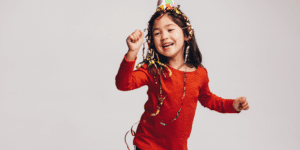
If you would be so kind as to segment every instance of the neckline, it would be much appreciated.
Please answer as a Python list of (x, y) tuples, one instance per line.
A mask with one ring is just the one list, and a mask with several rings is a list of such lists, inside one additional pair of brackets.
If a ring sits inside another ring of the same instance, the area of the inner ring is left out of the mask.
[[(185, 73), (185, 71), (182, 71), (174, 68), (168, 65), (167, 65), (172, 71), (175, 70), (177, 72)], [(187, 75), (189, 73), (196, 73), (199, 68), (195, 68), (197, 69), (194, 71), (186, 71)]]

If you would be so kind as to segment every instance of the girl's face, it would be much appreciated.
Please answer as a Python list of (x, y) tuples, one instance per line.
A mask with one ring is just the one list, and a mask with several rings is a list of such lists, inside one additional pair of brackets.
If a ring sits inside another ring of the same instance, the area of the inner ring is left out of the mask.
[(165, 56), (169, 58), (170, 59), (176, 58), (183, 59), (184, 47), (184, 41), (188, 39), (184, 36), (183, 30), (176, 24), (176, 23), (172, 21), (171, 17), (167, 14), (164, 14), (161, 18), (157, 19), (154, 21), (154, 25), (152, 30), (154, 42), (156, 49), (160, 54)]

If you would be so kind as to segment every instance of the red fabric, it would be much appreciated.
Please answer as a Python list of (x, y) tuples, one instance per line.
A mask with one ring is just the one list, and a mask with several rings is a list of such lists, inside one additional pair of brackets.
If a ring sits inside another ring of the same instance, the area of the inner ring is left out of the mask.
[[(203, 106), (221, 113), (237, 113), (232, 106), (234, 100), (230, 99), (224, 99), (211, 93), (208, 84), (209, 81), (206, 69), (202, 67), (198, 67), (196, 71), (192, 72), (188, 72), (186, 77), (187, 81), (186, 89), (186, 93), (182, 107), (181, 104), (184, 87), (184, 72), (171, 68), (172, 76), (168, 78), (161, 77), (162, 81), (161, 81), (163, 92), (163, 96), (166, 96), (160, 112), (157, 116), (150, 116), (150, 114), (156, 112), (157, 108), (159, 91), (159, 84), (155, 84), (153, 76), (149, 73), (146, 64), (134, 71), (135, 60), (131, 61), (126, 60), (126, 54), (120, 66), (116, 79), (116, 85), (119, 90), (124, 91), (132, 90), (140, 87), (146, 85), (148, 86), (148, 99), (144, 106), (145, 110), (140, 120), (134, 140), (134, 145), (143, 150), (187, 150), (187, 139), (189, 138), (191, 131), (196, 108), (198, 99)], [(179, 117), (173, 122), (171, 122), (176, 116), (181, 106), (181, 110)], [(161, 120), (168, 125), (166, 127), (160, 124)]]

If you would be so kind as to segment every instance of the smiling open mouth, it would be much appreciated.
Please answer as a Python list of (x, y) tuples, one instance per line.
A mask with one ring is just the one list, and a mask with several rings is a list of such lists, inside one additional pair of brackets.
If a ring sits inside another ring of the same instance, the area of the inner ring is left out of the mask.
[(173, 45), (175, 43), (168, 43), (170, 44), (166, 44), (161, 47), (166, 48)]

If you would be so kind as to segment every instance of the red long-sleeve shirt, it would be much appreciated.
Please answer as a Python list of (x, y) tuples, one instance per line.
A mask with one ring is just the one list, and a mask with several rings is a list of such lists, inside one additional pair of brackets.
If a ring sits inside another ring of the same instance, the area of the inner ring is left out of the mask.
[[(125, 56), (120, 66), (116, 79), (116, 85), (119, 90), (126, 91), (135, 89), (145, 85), (148, 85), (148, 99), (144, 106), (145, 110), (140, 120), (134, 140), (134, 145), (143, 150), (187, 150), (187, 139), (189, 138), (198, 100), (205, 107), (223, 113), (237, 113), (232, 106), (234, 100), (230, 99), (224, 99), (211, 93), (208, 84), (209, 81), (206, 69), (202, 67), (198, 67), (197, 71), (187, 72), (186, 79), (186, 90), (183, 105), (181, 106), (182, 99), (184, 88), (184, 72), (170, 67), (172, 74), (170, 77), (166, 78), (161, 77), (162, 93), (166, 98), (161, 106), (160, 113), (156, 116), (150, 116), (150, 114), (155, 113), (157, 109), (159, 90), (159, 84), (155, 82), (153, 75), (149, 73), (146, 64), (134, 71), (135, 60), (133, 61), (128, 61)], [(171, 122), (176, 116), (177, 112), (181, 107), (180, 115), (175, 121)], [(161, 125), (161, 122), (168, 124), (165, 126)]]

